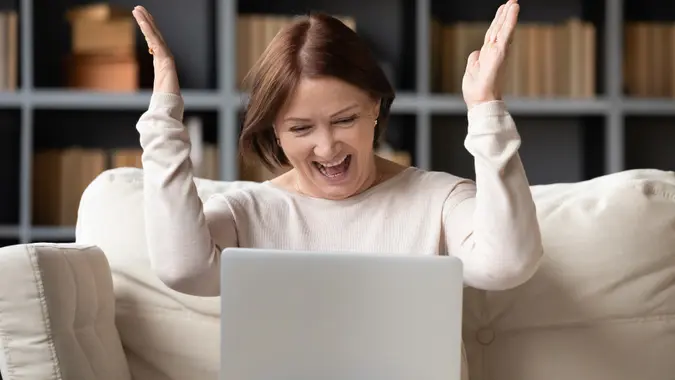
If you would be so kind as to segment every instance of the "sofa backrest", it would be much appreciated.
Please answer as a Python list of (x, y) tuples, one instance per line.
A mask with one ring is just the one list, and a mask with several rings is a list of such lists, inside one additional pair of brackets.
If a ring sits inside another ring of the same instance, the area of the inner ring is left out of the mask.
[[(467, 288), (464, 305), (464, 335), (472, 380), (552, 380), (576, 378), (662, 380), (675, 371), (675, 361), (669, 358), (675, 350), (675, 334), (672, 329), (675, 312), (675, 174), (655, 170), (634, 170), (615, 174), (576, 184), (560, 184), (532, 187), (539, 214), (546, 252), (540, 270), (529, 282), (515, 289), (502, 292), (487, 292)], [(219, 365), (219, 299), (187, 296), (170, 290), (151, 273), (146, 251), (143, 210), (142, 173), (141, 169), (123, 168), (106, 171), (90, 184), (82, 197), (76, 234), (77, 242), (98, 245), (107, 255), (112, 270), (117, 301), (117, 323), (133, 377), (146, 379), (216, 379)], [(221, 182), (196, 179), (200, 197), (238, 187), (258, 185), (250, 182)]]
[(560, 184), (532, 187), (543, 237), (545, 255), (539, 270), (528, 282), (517, 288), (502, 292), (467, 291), (465, 296), (464, 335), (472, 379), (491, 380), (566, 380), (570, 379), (617, 380), (658, 380), (672, 377), (675, 366), (672, 356), (675, 344), (675, 173), (655, 170), (632, 170), (573, 184)]
[[(76, 230), (76, 243), (97, 245), (105, 252), (110, 264), (116, 296), (116, 323), (128, 357), (130, 370), (134, 378), (149, 380), (166, 380), (217, 379), (219, 367), (219, 322), (220, 304), (218, 298), (203, 298), (189, 296), (170, 290), (151, 272), (144, 229), (142, 170), (134, 168), (117, 168), (102, 173), (87, 187), (81, 199)], [(219, 182), (203, 179), (196, 179), (200, 195), (204, 200), (214, 193), (245, 186), (257, 186), (252, 182)]]

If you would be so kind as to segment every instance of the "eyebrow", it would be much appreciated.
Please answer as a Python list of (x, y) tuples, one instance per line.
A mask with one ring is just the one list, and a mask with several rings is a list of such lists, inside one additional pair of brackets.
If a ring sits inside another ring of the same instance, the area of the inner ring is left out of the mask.
[[(335, 116), (350, 110), (358, 107), (358, 104), (354, 104), (350, 105), (334, 113), (329, 117), (335, 117)], [(305, 122), (310, 120), (308, 119), (301, 118), (295, 117), (289, 117), (284, 119), (284, 122), (292, 121), (301, 122)]]

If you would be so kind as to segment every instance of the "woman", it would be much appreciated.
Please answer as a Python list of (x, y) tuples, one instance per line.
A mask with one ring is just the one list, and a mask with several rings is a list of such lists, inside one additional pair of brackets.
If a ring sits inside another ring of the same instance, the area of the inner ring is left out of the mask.
[(155, 78), (150, 106), (137, 123), (143, 152), (145, 212), (149, 254), (154, 272), (172, 289), (197, 296), (218, 296), (220, 251), (231, 246), (262, 248), (371, 252), (387, 254), (451, 254), (463, 260), (465, 285), (481, 289), (505, 289), (517, 286), (533, 276), (543, 251), (535, 208), (518, 150), (521, 140), (501, 98), (502, 68), (506, 51), (518, 18), (519, 4), (512, 0), (500, 7), (486, 35), (483, 49), (470, 54), (463, 82), (463, 95), (468, 107), (468, 133), (465, 146), (475, 157), (476, 183), (445, 173), (406, 168), (376, 156), (372, 147), (386, 125), (394, 95), (391, 86), (363, 41), (350, 29), (332, 17), (315, 14), (280, 31), (251, 72), (251, 90), (240, 141), (242, 152), (271, 167), (286, 165), (292, 169), (256, 187), (219, 194), (202, 203), (196, 191), (189, 158), (190, 142), (182, 122), (183, 106), (174, 61), (150, 14), (141, 6), (132, 11), (154, 56)]

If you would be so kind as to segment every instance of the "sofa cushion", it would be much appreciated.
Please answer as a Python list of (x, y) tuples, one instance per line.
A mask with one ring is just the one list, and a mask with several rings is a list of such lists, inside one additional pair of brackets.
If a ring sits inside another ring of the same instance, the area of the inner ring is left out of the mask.
[(0, 248), (0, 355), (3, 359), (1, 369), (5, 380), (60, 380), (64, 379), (123, 380), (131, 378), (115, 322), (115, 304), (109, 266), (101, 250), (95, 247), (70, 244), (44, 244), (14, 245)]
[[(117, 324), (128, 358), (130, 369), (134, 377), (145, 380), (170, 380), (217, 379), (220, 364), (219, 357), (220, 303), (218, 298), (203, 298), (190, 296), (173, 291), (167, 287), (151, 272), (144, 229), (143, 196), (143, 181), (142, 170), (134, 168), (116, 168), (104, 172), (93, 181), (84, 192), (81, 200), (76, 231), (76, 242), (97, 245), (106, 253), (111, 266), (117, 305)], [(220, 182), (203, 179), (196, 179), (199, 195), (204, 200), (215, 193), (239, 187), (259, 185), (253, 182)]]
[(503, 292), (467, 291), (464, 318), (464, 336), (473, 380), (557, 380), (580, 379), (607, 380), (660, 380), (673, 377), (675, 362), (672, 358), (675, 347), (675, 173), (654, 170), (631, 170), (580, 183), (537, 186), (532, 188), (537, 207), (544, 242), (545, 256), (540, 269), (530, 281), (517, 288)]

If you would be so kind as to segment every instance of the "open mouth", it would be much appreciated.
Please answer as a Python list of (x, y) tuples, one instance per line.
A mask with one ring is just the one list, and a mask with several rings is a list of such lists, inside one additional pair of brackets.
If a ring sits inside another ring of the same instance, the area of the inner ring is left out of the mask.
[(340, 160), (328, 163), (320, 163), (313, 160), (313, 164), (322, 175), (330, 179), (337, 179), (341, 178), (345, 176), (349, 168), (351, 160), (351, 155), (347, 155)]

